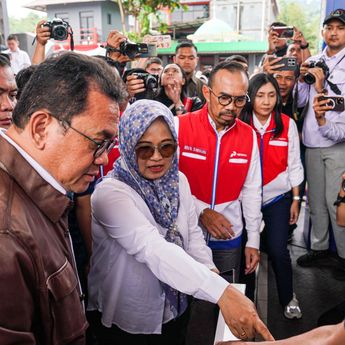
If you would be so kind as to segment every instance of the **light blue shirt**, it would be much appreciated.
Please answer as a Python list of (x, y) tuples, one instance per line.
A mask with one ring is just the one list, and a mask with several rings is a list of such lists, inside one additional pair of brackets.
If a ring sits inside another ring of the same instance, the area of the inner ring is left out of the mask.
[[(327, 111), (325, 116), (326, 122), (324, 126), (319, 126), (316, 120), (313, 108), (313, 102), (314, 98), (317, 93), (314, 86), (299, 82), (298, 84), (299, 94), (299, 106), (305, 105), (309, 97), (309, 105), (305, 117), (302, 136), (303, 142), (307, 147), (314, 148), (329, 147), (341, 142), (345, 141), (345, 112)], [(343, 58), (345, 54), (345, 48), (344, 48), (334, 56), (330, 57), (326, 54), (327, 46), (321, 54), (309, 58), (308, 61), (317, 61), (323, 58), (329, 68), (330, 74), (328, 80), (337, 86), (341, 92), (341, 95), (336, 95), (331, 89), (328, 83), (325, 81), (325, 87), (328, 91), (328, 96), (341, 96), (345, 97), (345, 58)]]

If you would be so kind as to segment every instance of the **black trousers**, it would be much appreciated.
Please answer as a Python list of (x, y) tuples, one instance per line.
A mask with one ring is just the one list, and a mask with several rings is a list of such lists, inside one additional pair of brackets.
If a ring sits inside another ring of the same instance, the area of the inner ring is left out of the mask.
[(101, 322), (101, 313), (97, 311), (88, 312), (87, 315), (88, 320), (99, 345), (184, 345), (185, 343), (186, 330), (189, 318), (189, 307), (179, 318), (172, 320), (162, 326), (162, 334), (159, 335), (155, 334), (132, 334), (124, 331), (115, 325), (110, 328), (104, 326)]

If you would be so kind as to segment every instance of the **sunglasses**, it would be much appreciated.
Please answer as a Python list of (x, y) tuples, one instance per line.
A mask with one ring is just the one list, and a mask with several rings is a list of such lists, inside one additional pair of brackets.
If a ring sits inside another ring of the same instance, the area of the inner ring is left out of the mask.
[(139, 144), (135, 149), (136, 154), (137, 158), (145, 160), (151, 158), (154, 154), (157, 149), (158, 151), (163, 158), (168, 158), (172, 156), (173, 156), (177, 149), (177, 144), (168, 142), (166, 143), (162, 143), (156, 146), (157, 145), (147, 144)]

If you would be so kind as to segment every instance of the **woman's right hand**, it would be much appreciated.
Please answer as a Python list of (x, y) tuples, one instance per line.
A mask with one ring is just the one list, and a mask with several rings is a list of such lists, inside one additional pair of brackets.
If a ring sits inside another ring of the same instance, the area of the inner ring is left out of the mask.
[(182, 86), (181, 86), (174, 78), (173, 83), (170, 83), (164, 86), (165, 93), (166, 95), (175, 105), (176, 106), (180, 104), (182, 104), (181, 97)]

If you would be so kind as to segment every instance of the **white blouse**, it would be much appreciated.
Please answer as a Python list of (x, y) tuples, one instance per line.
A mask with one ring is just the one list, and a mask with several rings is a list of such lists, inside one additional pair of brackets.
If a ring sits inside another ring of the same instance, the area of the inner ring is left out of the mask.
[(89, 287), (89, 297), (88, 310), (99, 310), (102, 314), (102, 323), (109, 328), (113, 323), (125, 331), (135, 334), (160, 334), (162, 324), (174, 318), (171, 313), (164, 313), (165, 297), (160, 281), (164, 282), (182, 292), (214, 303), (218, 301), (228, 284), (225, 280), (210, 270), (215, 267), (210, 250), (206, 244), (199, 226), (194, 204), (186, 177), (180, 172), (180, 206), (177, 221), (178, 228), (184, 239), (184, 249), (165, 240), (166, 230), (156, 223), (146, 204), (139, 194), (126, 184), (112, 178), (107, 178), (98, 185), (92, 196), (92, 223), (93, 251), (88, 281)]

